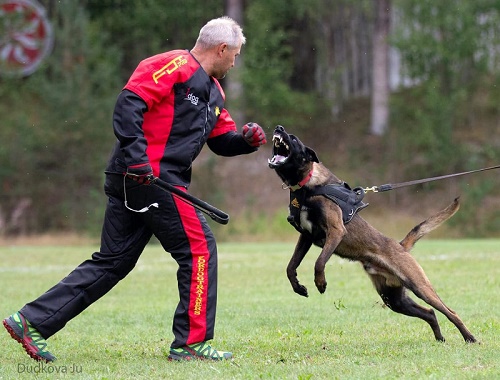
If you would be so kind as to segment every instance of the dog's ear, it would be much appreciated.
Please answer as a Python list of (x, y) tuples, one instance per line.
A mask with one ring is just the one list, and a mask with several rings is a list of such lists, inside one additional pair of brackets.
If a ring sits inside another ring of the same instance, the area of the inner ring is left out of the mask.
[(305, 147), (305, 151), (307, 159), (312, 162), (316, 162), (319, 163), (319, 160), (315, 151), (308, 147)]

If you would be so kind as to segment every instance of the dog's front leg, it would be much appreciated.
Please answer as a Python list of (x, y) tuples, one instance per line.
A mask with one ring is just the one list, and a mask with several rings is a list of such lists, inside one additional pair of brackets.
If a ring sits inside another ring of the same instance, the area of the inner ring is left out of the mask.
[(299, 283), (296, 270), (302, 261), (312, 244), (312, 239), (310, 235), (302, 233), (300, 236), (295, 248), (294, 252), (287, 267), (287, 276), (289, 280), (294, 291), (298, 294), (302, 296), (308, 297), (307, 288)]
[(326, 264), (334, 252), (338, 245), (342, 240), (346, 232), (346, 231), (342, 224), (342, 229), (332, 228), (327, 231), (327, 235), (321, 252), (315, 264), (315, 284), (319, 292), (322, 294), (326, 291), (327, 283), (325, 276), (325, 268)]

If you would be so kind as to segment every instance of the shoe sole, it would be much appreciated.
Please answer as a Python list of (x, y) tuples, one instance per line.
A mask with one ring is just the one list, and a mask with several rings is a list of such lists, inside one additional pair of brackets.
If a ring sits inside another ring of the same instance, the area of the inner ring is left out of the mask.
[(169, 361), (187, 361), (200, 360), (204, 361), (206, 360), (213, 361), (217, 361), (232, 360), (232, 357), (228, 358), (221, 358), (223, 359), (204, 357), (205, 356), (191, 355), (193, 356), (181, 355), (171, 354), (167, 357)]
[(5, 319), (4, 321), (3, 319), (3, 324), (6, 329), (9, 333), (12, 338), (22, 345), (22, 346), (27, 354), (33, 359), (37, 361), (44, 361), (47, 363), (49, 363), (53, 361), (46, 358), (36, 354), (31, 351), (29, 347), (10, 325), (7, 321), (7, 319)]
[(207, 360), (204, 358), (200, 357), (190, 356), (174, 355), (170, 354), (168, 357), (168, 361), (184, 361), (203, 360)]

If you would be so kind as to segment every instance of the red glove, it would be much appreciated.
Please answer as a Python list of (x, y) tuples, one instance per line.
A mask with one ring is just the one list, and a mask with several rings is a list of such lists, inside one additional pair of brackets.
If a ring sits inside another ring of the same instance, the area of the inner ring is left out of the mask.
[(153, 176), (153, 172), (151, 167), (149, 163), (142, 164), (132, 165), (127, 168), (127, 173), (123, 173), (129, 178), (135, 181), (140, 184), (150, 185), (150, 180)]
[(258, 147), (262, 145), (267, 143), (265, 134), (263, 130), (257, 123), (249, 122), (243, 126), (242, 130), (242, 134), (246, 142), (250, 145), (254, 147)]

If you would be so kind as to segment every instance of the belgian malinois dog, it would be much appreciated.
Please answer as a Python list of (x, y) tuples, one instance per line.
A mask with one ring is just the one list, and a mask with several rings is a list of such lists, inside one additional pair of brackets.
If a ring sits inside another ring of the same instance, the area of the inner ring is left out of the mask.
[(287, 275), (293, 289), (297, 294), (308, 297), (307, 288), (299, 283), (296, 270), (312, 245), (319, 246), (322, 250), (315, 263), (314, 272), (314, 282), (319, 292), (324, 293), (326, 289), (325, 266), (332, 254), (361, 263), (385, 305), (395, 312), (422, 319), (430, 325), (436, 340), (444, 341), (434, 310), (417, 304), (406, 293), (407, 288), (425, 302), (445, 315), (458, 329), (467, 343), (474, 343), (476, 339), (455, 312), (446, 306), (434, 290), (432, 285), (421, 267), (410, 253), (411, 249), (420, 238), (437, 227), (453, 215), (459, 208), (458, 198), (446, 208), (413, 228), (400, 243), (383, 235), (363, 219), (356, 211), (367, 205), (359, 200), (361, 192), (352, 190), (351, 204), (346, 207), (350, 211), (347, 216), (341, 201), (332, 201), (321, 188), (328, 187), (343, 189), (340, 199), (349, 187), (322, 164), (313, 150), (302, 143), (296, 136), (287, 133), (282, 126), (276, 126), (273, 137), (272, 157), (268, 161), (270, 168), (274, 169), (283, 182), (283, 186), (291, 190), (290, 216), (289, 220), (301, 234), (287, 268)]

